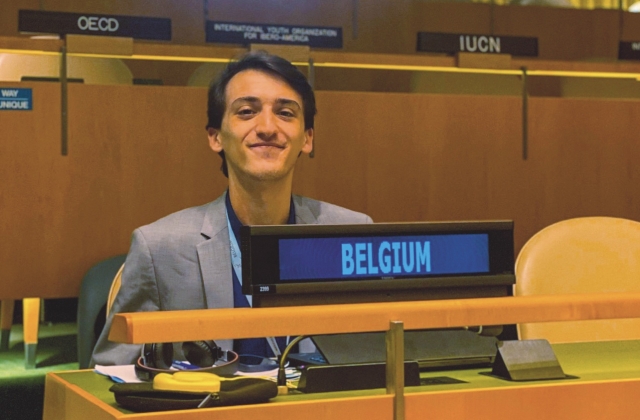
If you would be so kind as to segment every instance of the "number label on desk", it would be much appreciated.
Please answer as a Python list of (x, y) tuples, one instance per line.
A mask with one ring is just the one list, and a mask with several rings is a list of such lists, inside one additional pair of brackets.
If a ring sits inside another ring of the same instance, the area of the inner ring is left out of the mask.
[(255, 288), (255, 293), (262, 294), (272, 293), (276, 293), (276, 286), (274, 285), (256, 285)]

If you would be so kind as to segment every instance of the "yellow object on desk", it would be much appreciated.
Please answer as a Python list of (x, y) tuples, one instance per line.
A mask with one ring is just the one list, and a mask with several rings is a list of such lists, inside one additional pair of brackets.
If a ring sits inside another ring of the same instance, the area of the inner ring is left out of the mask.
[(172, 391), (197, 392), (208, 392), (212, 393), (221, 391), (221, 381), (234, 381), (248, 379), (244, 377), (225, 378), (212, 373), (201, 372), (178, 371), (172, 374), (166, 373), (160, 373), (155, 376), (153, 382), (153, 388), (157, 390)]
[(195, 392), (220, 392), (220, 386), (221, 378), (215, 374), (203, 372), (182, 372), (180, 371), (173, 374), (165, 373), (161, 373), (155, 376), (153, 380), (153, 388), (157, 390)]

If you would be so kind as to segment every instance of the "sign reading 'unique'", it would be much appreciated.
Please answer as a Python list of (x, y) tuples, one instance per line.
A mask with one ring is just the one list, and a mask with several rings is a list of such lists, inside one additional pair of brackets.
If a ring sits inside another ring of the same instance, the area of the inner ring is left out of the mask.
[(502, 54), (509, 54), (517, 56), (538, 56), (538, 38), (485, 35), (418, 32), (417, 41), (417, 51), (422, 52), (430, 52), (454, 54), (460, 52)]
[(619, 54), (617, 58), (627, 60), (640, 60), (640, 42), (619, 42)]
[(171, 20), (167, 18), (157, 18), (111, 15), (103, 15), (87, 13), (73, 13), (51, 12), (28, 10), (20, 10), (18, 26), (20, 32), (37, 33), (73, 34), (128, 37), (137, 39), (160, 40), (171, 40)]
[(206, 41), (210, 42), (248, 45), (254, 43), (292, 45), (306, 45), (317, 48), (342, 48), (342, 28), (336, 27), (319, 27), (275, 25), (248, 23), (206, 21)]
[(0, 88), (0, 111), (9, 110), (28, 111), (33, 109), (32, 100), (32, 88)]

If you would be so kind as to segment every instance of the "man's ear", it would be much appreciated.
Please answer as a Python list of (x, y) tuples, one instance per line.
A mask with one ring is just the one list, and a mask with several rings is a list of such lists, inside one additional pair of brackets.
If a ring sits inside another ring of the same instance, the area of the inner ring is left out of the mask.
[(308, 154), (313, 150), (314, 130), (315, 129), (311, 128), (305, 131), (305, 144), (304, 142), (302, 149), (301, 147), (301, 152)]
[(210, 127), (207, 128), (208, 135), (209, 145), (212, 150), (217, 153), (218, 153), (223, 150), (221, 141), (220, 140), (220, 131), (217, 129)]

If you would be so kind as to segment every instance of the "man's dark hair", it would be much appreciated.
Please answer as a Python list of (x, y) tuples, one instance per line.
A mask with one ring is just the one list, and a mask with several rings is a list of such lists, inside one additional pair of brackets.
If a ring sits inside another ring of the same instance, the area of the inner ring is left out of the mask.
[[(226, 105), (226, 88), (230, 80), (237, 74), (246, 70), (255, 70), (267, 73), (282, 80), (301, 96), (303, 109), (305, 130), (314, 128), (314, 117), (316, 113), (316, 106), (314, 93), (305, 76), (290, 62), (278, 56), (272, 55), (264, 51), (257, 51), (245, 54), (239, 59), (230, 63), (210, 85), (208, 96), (208, 119), (207, 128), (220, 129)], [(228, 177), (228, 171), (224, 151), (220, 151), (222, 162), (221, 169), (224, 175)]]

